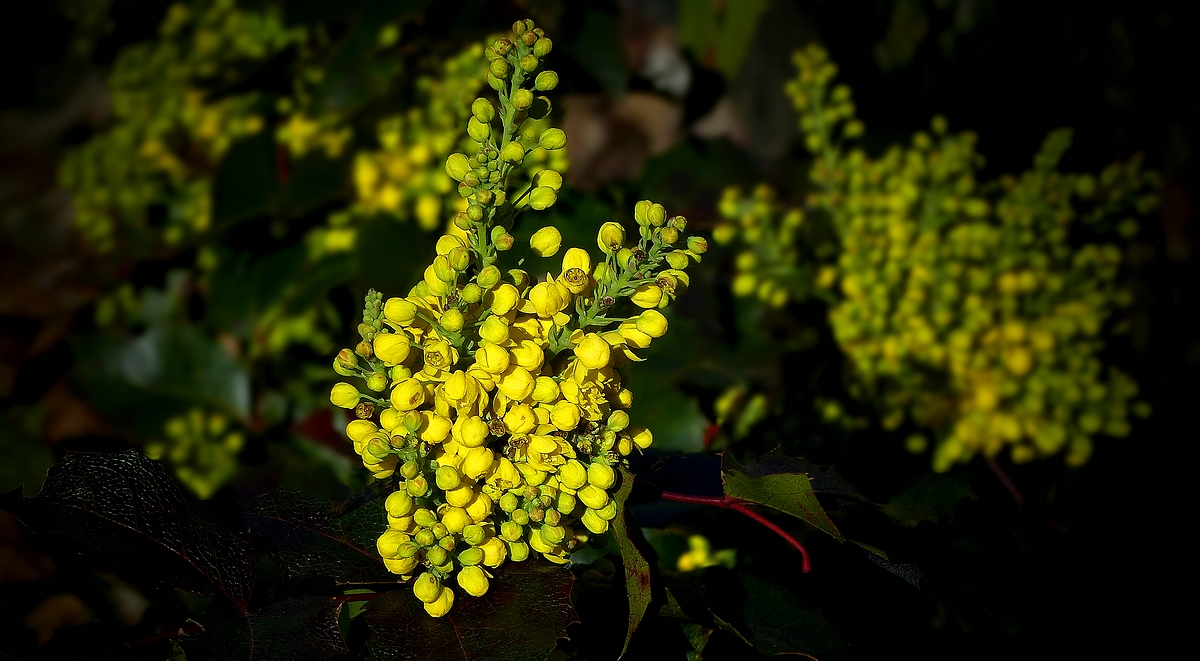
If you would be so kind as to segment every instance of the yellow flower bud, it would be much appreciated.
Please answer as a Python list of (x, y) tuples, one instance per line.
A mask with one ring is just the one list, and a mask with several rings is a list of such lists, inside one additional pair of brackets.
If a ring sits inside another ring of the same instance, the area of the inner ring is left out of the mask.
[(636, 446), (642, 449), (646, 449), (652, 444), (653, 438), (652, 434), (649, 429), (643, 428), (634, 430), (630, 430), (632, 439)]
[(662, 299), (663, 292), (661, 288), (654, 284), (646, 283), (636, 288), (635, 293), (630, 297), (631, 301), (640, 307), (645, 308), (654, 308), (658, 306)]
[(636, 324), (636, 328), (640, 331), (653, 338), (658, 338), (664, 335), (668, 327), (668, 323), (664, 315), (658, 311), (653, 309), (647, 309), (642, 312), (637, 319)]
[(395, 559), (385, 558), (383, 560), (386, 568), (392, 573), (402, 575), (410, 575), (419, 563), (419, 559), (416, 555), (406, 558)]
[(551, 423), (557, 428), (563, 431), (570, 431), (576, 428), (580, 421), (581, 413), (579, 407), (572, 403), (564, 401), (558, 401), (555, 405), (550, 414)]
[(580, 502), (592, 509), (598, 509), (604, 506), (609, 500), (609, 496), (605, 490), (593, 484), (589, 484), (581, 488), (576, 495)]
[(373, 350), (376, 356), (388, 366), (396, 365), (404, 361), (409, 353), (409, 340), (403, 333), (381, 333), (376, 335), (373, 344)]
[(538, 316), (544, 318), (552, 317), (566, 307), (568, 301), (554, 284), (549, 282), (540, 282), (529, 291), (529, 300)]
[(429, 411), (422, 411), (423, 424), (419, 436), (424, 441), (430, 443), (439, 443), (445, 440), (449, 435), (452, 427), (452, 423), (450, 419)]
[(446, 507), (440, 514), (440, 520), (446, 527), (449, 532), (455, 534), (461, 533), (464, 527), (473, 522), (465, 509), (457, 507)]
[(553, 205), (557, 200), (557, 191), (547, 186), (538, 186), (530, 193), (529, 200), (530, 207), (535, 210), (543, 210)]
[(475, 496), (475, 490), (471, 485), (463, 484), (458, 488), (445, 492), (446, 503), (454, 507), (465, 508)]
[(560, 390), (558, 384), (551, 377), (543, 376), (539, 376), (536, 380), (532, 398), (539, 403), (549, 403), (553, 402), (559, 398)]
[(611, 349), (609, 344), (596, 333), (586, 334), (575, 348), (575, 353), (581, 364), (590, 369), (601, 369), (609, 365), (611, 358)]
[(501, 346), (508, 342), (510, 334), (509, 326), (504, 317), (494, 316), (489, 316), (480, 327), (479, 332), (479, 337), (494, 345)]
[(382, 557), (387, 558), (393, 558), (398, 557), (398, 549), (401, 543), (408, 541), (409, 535), (393, 530), (386, 530), (378, 539), (376, 544), (377, 550)]
[(533, 431), (537, 424), (536, 417), (531, 407), (526, 404), (519, 404), (510, 408), (505, 414), (503, 420), (511, 435), (512, 434), (526, 434)]
[(479, 547), (483, 550), (484, 554), (482, 562), (485, 566), (495, 568), (500, 566), (506, 560), (508, 553), (508, 546), (499, 537), (491, 537)]
[(478, 386), (476, 381), (461, 370), (453, 372), (446, 380), (443, 386), (443, 392), (446, 398), (453, 403), (457, 404), (461, 402), (474, 400), (478, 393)]
[(475, 356), (476, 364), (485, 371), (491, 374), (497, 375), (502, 373), (510, 367), (510, 357), (507, 351), (498, 345), (489, 343), (483, 345), (477, 349)]
[(563, 148), (566, 144), (567, 140), (565, 133), (561, 129), (555, 128), (549, 128), (540, 135), (538, 146), (548, 150), (554, 150)]
[(378, 427), (372, 422), (368, 420), (353, 420), (346, 425), (346, 434), (349, 439), (356, 443), (363, 442), (368, 436), (373, 434), (378, 431)]
[(543, 365), (545, 354), (542, 348), (532, 340), (526, 339), (521, 341), (518, 345), (510, 350), (511, 361), (533, 373), (539, 371)]
[(342, 408), (351, 409), (355, 408), (358, 404), (361, 396), (359, 392), (352, 384), (342, 382), (334, 385), (331, 392), (330, 400), (334, 405)]
[(436, 601), (425, 603), (424, 607), (427, 613), (432, 617), (441, 617), (447, 614), (453, 606), (454, 600), (454, 593), (452, 589), (443, 588)]
[(493, 509), (493, 502), (487, 494), (478, 492), (466, 507), (466, 511), (471, 520), (477, 523), (485, 522), (492, 513)]
[(500, 282), (502, 275), (499, 269), (493, 264), (485, 267), (480, 271), (476, 279), (479, 286), (485, 290), (489, 290)]
[(340, 376), (350, 376), (354, 374), (354, 369), (358, 364), (358, 358), (356, 354), (349, 349), (342, 349), (334, 360), (334, 369)]
[(423, 385), (415, 379), (410, 378), (397, 383), (393, 389), (391, 395), (391, 401), (394, 407), (400, 411), (410, 411), (416, 409), (424, 403), (425, 399), (425, 389)]
[(615, 483), (615, 471), (608, 465), (595, 460), (588, 466), (587, 473), (588, 483), (600, 489), (608, 490)]
[(472, 115), (481, 122), (491, 122), (495, 115), (495, 109), (491, 102), (484, 98), (476, 98), (472, 104), (471, 109)]
[(515, 165), (521, 164), (525, 155), (525, 150), (518, 140), (512, 140), (500, 150), (500, 158), (506, 162)]
[(624, 244), (625, 238), (625, 230), (620, 224), (610, 221), (603, 224), (599, 230), (597, 240), (599, 248), (607, 254), (612, 254), (618, 252)]
[(530, 549), (528, 544), (521, 542), (508, 542), (507, 545), (510, 558), (515, 562), (522, 562), (528, 558)]
[(588, 530), (597, 535), (602, 534), (608, 530), (609, 522), (599, 517), (593, 509), (586, 509), (580, 520)]
[(461, 483), (462, 477), (456, 468), (447, 465), (439, 466), (435, 474), (435, 482), (438, 487), (443, 490), (451, 490), (457, 488)]
[(481, 446), (479, 447), (472, 447), (467, 453), (462, 465), (463, 474), (474, 480), (479, 478), (490, 470), (495, 462), (495, 454), (491, 449)]
[(461, 182), (465, 177), (468, 171), (470, 171), (471, 167), (467, 156), (461, 153), (453, 153), (447, 158), (445, 168), (448, 175), (456, 181)]
[(603, 507), (595, 510), (596, 515), (607, 521), (615, 518), (617, 511), (617, 502), (611, 498), (608, 503)]
[(458, 432), (455, 438), (463, 447), (471, 448), (482, 446), (488, 438), (489, 432), (487, 423), (481, 418), (477, 416), (465, 416), (458, 419), (454, 426), (458, 428)]
[(499, 391), (510, 399), (520, 401), (530, 396), (534, 388), (534, 380), (532, 376), (526, 369), (511, 364), (508, 369), (496, 380), (496, 386)]
[(458, 572), (457, 579), (458, 584), (467, 594), (477, 597), (483, 596), (487, 592), (489, 585), (487, 576), (483, 569), (477, 566), (466, 566)]
[(543, 169), (538, 172), (534, 179), (534, 184), (535, 188), (540, 187), (547, 187), (557, 192), (561, 187), (563, 179), (560, 172), (552, 169)]
[(558, 75), (553, 71), (542, 71), (536, 78), (534, 84), (535, 89), (539, 91), (551, 91), (558, 85)]
[(413, 589), (414, 595), (421, 601), (427, 604), (435, 601), (440, 597), (443, 587), (439, 579), (434, 575), (428, 572), (424, 572), (413, 582)]
[(552, 226), (546, 226), (534, 233), (530, 240), (530, 245), (534, 253), (541, 257), (550, 257), (557, 253), (562, 243), (562, 235), (556, 227)]
[(623, 410), (618, 409), (611, 413), (607, 421), (607, 427), (615, 432), (620, 432), (626, 429), (629, 424), (629, 415)]
[(407, 516), (413, 511), (414, 505), (413, 499), (404, 491), (395, 491), (389, 495), (385, 501), (385, 508), (389, 516), (398, 518)]
[(485, 123), (474, 117), (470, 117), (467, 123), (467, 134), (473, 141), (482, 143), (487, 140), (491, 134), (491, 128), (489, 124)]

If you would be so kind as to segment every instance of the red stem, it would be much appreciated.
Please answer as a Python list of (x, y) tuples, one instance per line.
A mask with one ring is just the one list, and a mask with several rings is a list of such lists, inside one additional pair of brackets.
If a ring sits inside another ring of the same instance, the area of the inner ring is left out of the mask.
[(806, 549), (798, 540), (761, 514), (746, 506), (746, 501), (726, 495), (719, 497), (702, 496), (663, 491), (660, 496), (665, 500), (706, 505), (737, 511), (756, 521), (778, 535), (801, 553), (802, 559), (801, 569), (805, 573), (811, 571), (812, 567), (809, 555)]

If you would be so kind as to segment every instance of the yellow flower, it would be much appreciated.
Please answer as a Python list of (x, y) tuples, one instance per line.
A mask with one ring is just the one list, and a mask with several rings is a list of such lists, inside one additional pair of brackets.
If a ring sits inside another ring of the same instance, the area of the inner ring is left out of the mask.
[(474, 480), (479, 478), (490, 471), (496, 460), (495, 453), (490, 449), (481, 446), (479, 447), (472, 447), (467, 453), (463, 461), (462, 468), (463, 474)]
[(503, 283), (498, 286), (490, 293), (491, 299), (490, 310), (495, 315), (505, 315), (517, 306), (521, 301), (520, 294), (516, 287), (508, 283)]
[(409, 343), (407, 337), (400, 333), (381, 333), (376, 335), (373, 344), (373, 350), (376, 356), (388, 366), (392, 366), (402, 363), (409, 354)]
[(489, 585), (487, 576), (483, 569), (477, 566), (463, 567), (459, 572), (457, 578), (458, 585), (468, 594), (477, 597), (483, 596), (487, 592)]
[(497, 379), (496, 386), (499, 391), (510, 399), (520, 401), (531, 395), (534, 388), (534, 379), (528, 371), (520, 366), (510, 365), (508, 369)]
[(537, 313), (539, 317), (547, 318), (552, 317), (564, 309), (569, 301), (553, 282), (540, 282), (530, 290), (528, 301), (532, 308), (532, 311)]
[(575, 348), (575, 355), (583, 365), (589, 369), (600, 369), (609, 365), (611, 358), (611, 348), (608, 342), (595, 333), (590, 333), (583, 336), (579, 343)]
[(359, 392), (355, 387), (348, 383), (343, 382), (334, 385), (331, 392), (330, 399), (331, 403), (341, 408), (352, 409), (356, 407), (360, 400), (361, 396)]
[(395, 385), (391, 393), (391, 401), (394, 407), (400, 411), (410, 411), (418, 408), (425, 402), (425, 388), (417, 379), (407, 378)]
[(553, 226), (546, 226), (534, 233), (530, 240), (530, 246), (534, 253), (541, 257), (550, 257), (557, 253), (562, 243), (562, 238), (561, 234), (557, 228)]
[(563, 431), (570, 431), (574, 429), (578, 426), (580, 420), (581, 414), (579, 407), (571, 402), (563, 401), (558, 401), (550, 413), (550, 419), (552, 424), (559, 429)]
[(476, 365), (490, 374), (497, 375), (504, 373), (510, 367), (510, 357), (508, 351), (498, 345), (492, 344), (485, 344), (477, 349), (475, 356)]
[(452, 431), (454, 439), (464, 447), (471, 448), (482, 446), (490, 433), (486, 422), (478, 416), (465, 416), (459, 418), (455, 423)]
[(599, 248), (607, 254), (614, 254), (622, 248), (625, 240), (625, 233), (624, 229), (619, 223), (609, 221), (603, 224), (598, 232), (597, 241)]
[(630, 297), (631, 301), (640, 307), (645, 308), (657, 308), (663, 297), (663, 290), (655, 284), (645, 283), (636, 288), (634, 294)]
[(546, 376), (539, 376), (536, 380), (532, 398), (539, 403), (551, 403), (558, 399), (560, 395), (560, 390), (558, 384), (553, 378)]
[(433, 617), (441, 617), (448, 613), (452, 607), (454, 602), (454, 594), (453, 590), (443, 588), (440, 594), (436, 601), (425, 603), (424, 607), (427, 613)]
[(536, 417), (531, 407), (525, 404), (518, 404), (507, 411), (503, 417), (503, 420), (510, 434), (527, 434), (535, 429), (537, 422)]
[(656, 310), (652, 309), (647, 309), (640, 314), (636, 321), (636, 328), (652, 338), (658, 338), (663, 336), (666, 332), (668, 327), (668, 323), (664, 315)]

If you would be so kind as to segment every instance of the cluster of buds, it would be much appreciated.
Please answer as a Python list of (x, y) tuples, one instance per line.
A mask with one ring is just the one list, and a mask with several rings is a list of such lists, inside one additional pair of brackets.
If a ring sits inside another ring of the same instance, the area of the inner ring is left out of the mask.
[[(75, 226), (94, 249), (101, 253), (113, 249), (124, 235), (153, 231), (169, 244), (177, 244), (209, 229), (211, 222), (211, 182), (215, 165), (234, 141), (262, 130), (264, 123), (257, 111), (262, 99), (255, 93), (213, 96), (205, 86), (215, 80), (223, 85), (242, 62), (262, 60), (304, 39), (304, 29), (285, 26), (277, 10), (248, 11), (237, 8), (232, 0), (219, 0), (194, 9), (180, 2), (169, 7), (159, 28), (159, 39), (122, 50), (108, 79), (114, 119), (112, 126), (66, 154), (58, 171), (60, 184), (73, 193)], [(156, 206), (166, 208), (164, 228), (151, 230), (147, 210)]]
[[(814, 284), (831, 300), (830, 319), (836, 338), (853, 365), (859, 395), (873, 399), (882, 410), (884, 428), (897, 429), (908, 419), (939, 437), (932, 463), (940, 471), (978, 455), (994, 456), (1006, 448), (1017, 462), (1064, 453), (1068, 463), (1079, 466), (1089, 458), (1095, 433), (1121, 438), (1129, 433), (1128, 412), (1148, 413), (1145, 403), (1130, 404), (1137, 393), (1137, 383), (1118, 370), (1103, 366), (1101, 329), (1114, 309), (1130, 302), (1129, 292), (1116, 284), (1122, 256), (1109, 231), (1128, 237), (1138, 230), (1132, 215), (1145, 215), (1156, 206), (1157, 175), (1141, 171), (1139, 159), (1108, 167), (1099, 175), (1063, 173), (1055, 169), (1071, 138), (1067, 129), (1051, 133), (1029, 171), (982, 186), (975, 179), (982, 162), (972, 133), (949, 134), (945, 118), (934, 118), (930, 132), (916, 132), (909, 148), (893, 147), (877, 159), (841, 144), (861, 132), (848, 87), (831, 85), (837, 69), (815, 45), (795, 55), (800, 74), (789, 86), (810, 149), (817, 155), (812, 177), (820, 189), (808, 201), (809, 209), (825, 212), (842, 246), (836, 263), (817, 268)], [(928, 443), (920, 433), (908, 436), (909, 450), (923, 452)]]
[(209, 498), (232, 477), (237, 465), (237, 457), (244, 444), (244, 436), (241, 431), (231, 427), (226, 416), (219, 413), (207, 413), (201, 409), (194, 409), (186, 414), (171, 418), (165, 425), (163, 439), (147, 442), (144, 449), (147, 458), (169, 462), (180, 482), (202, 499)]
[[(623, 226), (613, 221), (601, 227), (596, 240), (605, 260), (594, 263), (590, 252), (577, 246), (564, 251), (559, 272), (539, 279), (520, 269), (502, 271), (496, 262), (514, 241), (509, 231), (520, 214), (552, 205), (562, 178), (553, 170), (539, 170), (520, 196), (507, 194), (526, 151), (519, 122), (541, 120), (550, 103), (531, 94), (553, 88), (558, 78), (550, 71), (536, 72), (551, 43), (530, 21), (522, 21), (487, 49), (489, 84), (498, 91), (499, 105), (483, 97), (474, 101), (467, 131), (476, 147), (473, 155), (453, 153), (445, 163), (467, 205), (436, 245), (436, 256), (407, 296), (387, 298), (373, 291), (367, 296), (358, 346), (338, 353), (333, 369), (366, 382), (366, 392), (347, 382), (333, 386), (331, 402), (355, 412), (346, 432), (366, 467), (380, 480), (394, 480), (398, 489), (387, 499), (389, 529), (377, 542), (388, 569), (414, 582), (414, 593), (432, 616), (443, 616), (452, 607), (457, 591), (479, 597), (488, 590), (489, 569), (536, 555), (561, 564), (591, 535), (604, 533), (618, 512), (613, 496), (624, 457), (651, 444), (652, 432), (631, 423), (633, 397), (616, 369), (667, 331), (667, 318), (659, 311), (686, 287), (688, 260), (699, 260), (707, 245), (696, 237), (677, 248), (686, 220), (668, 217), (661, 206), (644, 200), (634, 207), (640, 238), (628, 242)], [(532, 235), (531, 249), (542, 258), (558, 255), (562, 233), (546, 226)], [(544, 149), (560, 149), (566, 140), (561, 130), (549, 128), (537, 139)]]

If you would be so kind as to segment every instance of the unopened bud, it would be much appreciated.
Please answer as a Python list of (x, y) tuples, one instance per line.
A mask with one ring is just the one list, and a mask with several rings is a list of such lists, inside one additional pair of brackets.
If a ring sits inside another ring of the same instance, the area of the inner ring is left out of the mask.
[(518, 89), (513, 94), (511, 98), (514, 106), (519, 110), (524, 110), (528, 108), (532, 105), (534, 98), (532, 92), (526, 89)]
[(552, 150), (563, 148), (567, 142), (565, 133), (561, 129), (555, 128), (550, 128), (543, 132), (539, 137), (539, 146), (545, 149)]
[(500, 154), (501, 159), (511, 164), (518, 165), (523, 161), (525, 154), (525, 150), (519, 141), (513, 140), (503, 147)]
[(476, 98), (472, 104), (471, 109), (473, 115), (478, 121), (486, 124), (493, 120), (495, 113), (494, 107), (491, 102), (483, 98)]
[(597, 241), (599, 248), (607, 254), (611, 254), (620, 251), (625, 239), (625, 233), (624, 229), (620, 224), (611, 221), (603, 224), (598, 233)]
[(545, 186), (539, 186), (532, 191), (530, 195), (530, 207), (536, 210), (543, 210), (553, 205), (557, 199), (557, 193), (555, 189)]
[(539, 91), (550, 91), (556, 88), (558, 81), (558, 76), (556, 72), (552, 71), (542, 71), (536, 78), (534, 84), (534, 88)]
[(445, 169), (448, 175), (456, 181), (462, 182), (464, 178), (471, 168), (468, 159), (464, 154), (456, 152), (447, 157)]
[(546, 56), (551, 52), (553, 45), (550, 39), (541, 36), (533, 45), (533, 53), (536, 57), (541, 58)]

